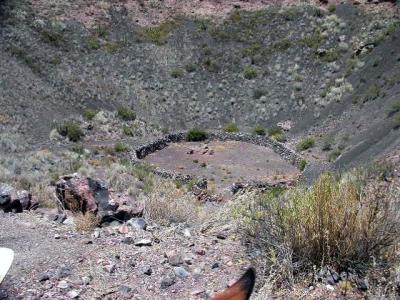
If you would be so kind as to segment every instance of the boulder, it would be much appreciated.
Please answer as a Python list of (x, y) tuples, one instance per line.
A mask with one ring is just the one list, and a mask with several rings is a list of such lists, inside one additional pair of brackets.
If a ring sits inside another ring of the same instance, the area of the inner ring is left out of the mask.
[(32, 205), (31, 206), (32, 195), (28, 192), (24, 190), (17, 191), (9, 185), (0, 183), (0, 210), (3, 210), (5, 212), (21, 212), (24, 210), (30, 209)]
[(134, 199), (125, 194), (115, 193), (109, 190), (107, 186), (104, 182), (87, 177), (80, 176), (76, 174), (63, 176), (56, 182), (56, 196), (65, 209), (81, 213), (92, 212), (96, 215), (100, 223), (108, 222), (109, 223), (115, 220), (124, 221), (131, 219), (133, 217), (141, 216), (144, 208), (142, 204)]

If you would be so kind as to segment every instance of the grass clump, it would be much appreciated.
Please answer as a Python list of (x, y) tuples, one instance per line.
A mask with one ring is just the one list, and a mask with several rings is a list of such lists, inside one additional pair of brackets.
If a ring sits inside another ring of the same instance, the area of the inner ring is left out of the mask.
[(388, 112), (388, 117), (390, 117), (394, 115), (399, 112), (400, 112), (400, 101), (397, 102), (393, 104)]
[(253, 94), (253, 98), (257, 100), (261, 98), (262, 96), (266, 96), (268, 94), (267, 91), (261, 89), (257, 89), (255, 90), (254, 90)]
[(171, 71), (171, 76), (174, 78), (178, 78), (183, 77), (183, 73), (182, 69), (176, 68)]
[(277, 50), (284, 51), (290, 48), (292, 44), (290, 40), (288, 38), (284, 38), (284, 39), (278, 41), (274, 43), (272, 47)]
[(249, 79), (253, 79), (256, 78), (258, 74), (257, 75), (257, 71), (254, 67), (250, 66), (246, 66), (243, 70), (242, 72), (244, 77), (245, 78), (251, 80)]
[(304, 170), (307, 164), (307, 161), (305, 160), (301, 160), (298, 165), (299, 170), (302, 171)]
[(133, 110), (128, 107), (124, 106), (120, 106), (122, 107), (119, 107), (117, 112), (119, 117), (123, 120), (128, 121), (132, 121), (136, 119), (136, 114)]
[(243, 210), (245, 235), (252, 238), (254, 245), (265, 253), (271, 272), (279, 276), (278, 283), (292, 285), (295, 274), (303, 274), (312, 271), (316, 267), (332, 266), (339, 272), (348, 271), (351, 267), (361, 272), (380, 264), (385, 265), (398, 261), (395, 250), (400, 240), (400, 212), (397, 208), (400, 204), (399, 191), (392, 185), (382, 186), (378, 178), (366, 178), (363, 172), (356, 172), (337, 177), (328, 173), (323, 174), (310, 188), (296, 188), (284, 194), (274, 194), (270, 192), (259, 195), (247, 210)]
[(266, 135), (266, 131), (264, 127), (260, 126), (256, 126), (253, 131), (256, 135), (264, 136)]
[(186, 140), (189, 141), (195, 142), (199, 141), (203, 141), (207, 139), (207, 133), (205, 130), (198, 128), (193, 128), (189, 130), (186, 135)]
[(144, 38), (149, 41), (157, 45), (163, 45), (167, 43), (168, 37), (171, 31), (172, 31), (176, 24), (174, 20), (169, 20), (155, 27), (150, 27), (145, 29), (143, 33)]
[(84, 135), (84, 134), (80, 127), (80, 126), (76, 121), (72, 120), (68, 120), (58, 125), (56, 129), (61, 136), (67, 137), (70, 141), (75, 142), (79, 142)]
[(333, 49), (332, 49), (320, 54), (319, 56), (320, 60), (324, 61), (325, 62), (333, 62), (339, 59), (339, 54), (337, 50)]
[(336, 5), (334, 4), (332, 4), (328, 6), (328, 11), (331, 13), (335, 13), (336, 11)]
[(223, 131), (225, 132), (232, 133), (239, 132), (239, 127), (234, 123), (228, 123), (223, 127)]
[(119, 153), (123, 152), (127, 152), (129, 149), (128, 145), (125, 144), (121, 142), (117, 142), (114, 146), (114, 148), (115, 152)]
[(400, 111), (398, 114), (397, 112), (394, 116), (394, 125), (393, 125), (395, 129), (396, 129), (400, 128)]
[(123, 126), (123, 133), (127, 136), (131, 136), (131, 137), (135, 135), (135, 128), (132, 126)]
[(87, 40), (87, 46), (88, 48), (93, 50), (97, 50), (101, 48), (101, 45), (99, 39), (95, 36), (90, 36)]
[(311, 148), (314, 147), (315, 143), (315, 141), (313, 137), (308, 137), (299, 142), (301, 143), (299, 143), (297, 146), (297, 148), (299, 151), (303, 151)]
[(84, 110), (83, 115), (86, 120), (93, 120), (93, 119), (96, 115), (98, 111), (97, 111), (93, 109), (88, 108)]
[(317, 30), (310, 36), (304, 37), (304, 38), (300, 40), (300, 43), (305, 45), (315, 50), (319, 49), (323, 40), (324, 40), (319, 30)]
[(91, 212), (87, 212), (83, 214), (77, 214), (74, 221), (76, 230), (82, 232), (90, 232), (94, 230), (95, 228), (99, 226), (99, 222), (95, 214)]
[(286, 142), (286, 137), (282, 129), (282, 128), (276, 126), (268, 129), (268, 133), (269, 137), (270, 137), (275, 140), (279, 142)]
[(185, 69), (188, 73), (192, 73), (196, 71), (197, 67), (197, 65), (192, 63), (185, 65)]
[(40, 32), (40, 36), (42, 40), (46, 43), (59, 47), (60, 46), (64, 43), (64, 37), (62, 33), (54, 28), (50, 28), (52, 29), (45, 29)]

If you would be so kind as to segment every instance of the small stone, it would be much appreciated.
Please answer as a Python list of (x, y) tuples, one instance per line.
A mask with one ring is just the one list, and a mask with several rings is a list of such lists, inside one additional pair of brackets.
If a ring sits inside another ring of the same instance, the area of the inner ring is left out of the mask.
[(219, 264), (220, 263), (216, 262), (210, 267), (213, 269), (219, 268)]
[(119, 226), (118, 230), (120, 234), (127, 234), (129, 232), (129, 228), (128, 228), (127, 224), (121, 224), (123, 225)]
[(89, 285), (93, 278), (91, 277), (93, 276), (88, 275), (90, 276), (83, 276), (81, 280), (82, 280), (82, 284), (85, 285)]
[(196, 248), (195, 253), (202, 256), (206, 254), (205, 250), (203, 249), (197, 249)]
[(189, 277), (190, 274), (189, 273), (185, 268), (181, 267), (175, 267), (174, 270), (175, 275), (180, 278), (183, 279)]
[(104, 269), (109, 273), (113, 273), (115, 271), (116, 267), (117, 266), (113, 263), (110, 264), (105, 266)]
[(122, 243), (130, 245), (135, 243), (133, 238), (131, 237), (125, 237), (122, 241)]
[(44, 282), (50, 279), (50, 275), (49, 274), (45, 272), (45, 273), (40, 274), (39, 278), (39, 282)]
[(95, 230), (93, 234), (94, 239), (95, 238), (99, 238), (100, 236), (100, 230)]
[(132, 218), (134, 219), (130, 219), (127, 223), (127, 225), (131, 226), (136, 229), (139, 230), (146, 230), (147, 225), (146, 221), (142, 218)]
[(65, 289), (69, 288), (69, 284), (65, 281), (63, 280), (59, 282), (57, 286), (57, 287), (61, 289)]
[(333, 291), (334, 289), (334, 287), (332, 285), (328, 284), (327, 283), (326, 287), (328, 290)]
[(60, 239), (60, 235), (59, 234), (55, 234), (54, 237), (56, 239)]
[(73, 299), (78, 298), (79, 294), (79, 292), (75, 290), (72, 290), (68, 292), (67, 295), (68, 298)]
[(143, 270), (143, 274), (150, 276), (152, 273), (152, 269), (149, 267), (145, 267)]
[(184, 262), (182, 256), (178, 253), (174, 252), (176, 251), (172, 251), (166, 254), (166, 255), (168, 259), (168, 263), (172, 266), (178, 266), (183, 264)]
[(140, 246), (138, 247), (145, 246), (150, 246), (152, 245), (152, 241), (149, 239), (142, 239), (140, 240), (139, 240), (135, 242), (135, 246)]
[(129, 294), (132, 290), (133, 289), (127, 286), (123, 285), (119, 287), (118, 291), (121, 293), (125, 294)]
[(187, 228), (186, 228), (182, 231), (184, 236), (187, 237), (191, 237), (191, 233), (189, 229)]
[(72, 275), (72, 270), (68, 267), (60, 267), (62, 268), (58, 269), (56, 276), (59, 279), (65, 278), (71, 275)]
[(86, 239), (82, 242), (85, 244), (90, 245), (88, 244), (93, 244), (93, 241), (89, 239)]
[(171, 274), (166, 276), (161, 280), (160, 287), (161, 289), (165, 289), (171, 286), (176, 283), (176, 277), (173, 275)]

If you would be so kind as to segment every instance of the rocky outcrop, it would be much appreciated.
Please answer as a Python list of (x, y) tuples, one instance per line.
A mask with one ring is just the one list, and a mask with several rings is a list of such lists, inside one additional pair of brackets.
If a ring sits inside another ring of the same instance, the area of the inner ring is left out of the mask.
[(7, 184), (0, 184), (0, 210), (3, 210), (5, 212), (22, 212), (23, 210), (27, 210), (32, 208), (32, 195), (28, 191), (22, 190), (16, 190), (11, 186)]
[(143, 212), (143, 205), (139, 202), (126, 195), (115, 193), (109, 190), (106, 184), (98, 180), (73, 174), (71, 175), (62, 176), (56, 183), (56, 195), (59, 201), (60, 208), (82, 213), (91, 212), (96, 215), (100, 223), (107, 222), (111, 222), (116, 220), (123, 221), (128, 220), (136, 216), (141, 216)]

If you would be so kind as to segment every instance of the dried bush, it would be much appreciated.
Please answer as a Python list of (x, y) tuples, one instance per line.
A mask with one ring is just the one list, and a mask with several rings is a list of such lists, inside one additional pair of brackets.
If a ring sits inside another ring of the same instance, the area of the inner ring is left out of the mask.
[(94, 230), (99, 224), (99, 222), (95, 214), (91, 212), (87, 212), (84, 214), (79, 214), (79, 213), (75, 215), (75, 219), (74, 221), (76, 230), (78, 231), (85, 232), (90, 232)]
[(185, 190), (181, 188), (177, 188), (173, 182), (165, 181), (161, 181), (156, 184), (152, 193), (145, 198), (145, 209), (144, 211), (145, 217), (159, 224), (166, 225), (173, 223), (179, 223), (196, 222), (199, 217), (199, 212), (200, 206), (196, 198)]
[(381, 181), (379, 177), (372, 180), (366, 177), (367, 172), (345, 174), (339, 178), (328, 173), (324, 174), (309, 188), (297, 188), (284, 194), (275, 190), (259, 195), (253, 203), (241, 212), (246, 235), (252, 241), (254, 246), (261, 248), (264, 252), (271, 266), (280, 266), (279, 278), (289, 284), (293, 284), (293, 275), (302, 271), (309, 272), (316, 266), (334, 265), (339, 271), (345, 271), (351, 268), (360, 271), (365, 271), (373, 265), (386, 264), (396, 259), (394, 250), (400, 241), (400, 187)]

